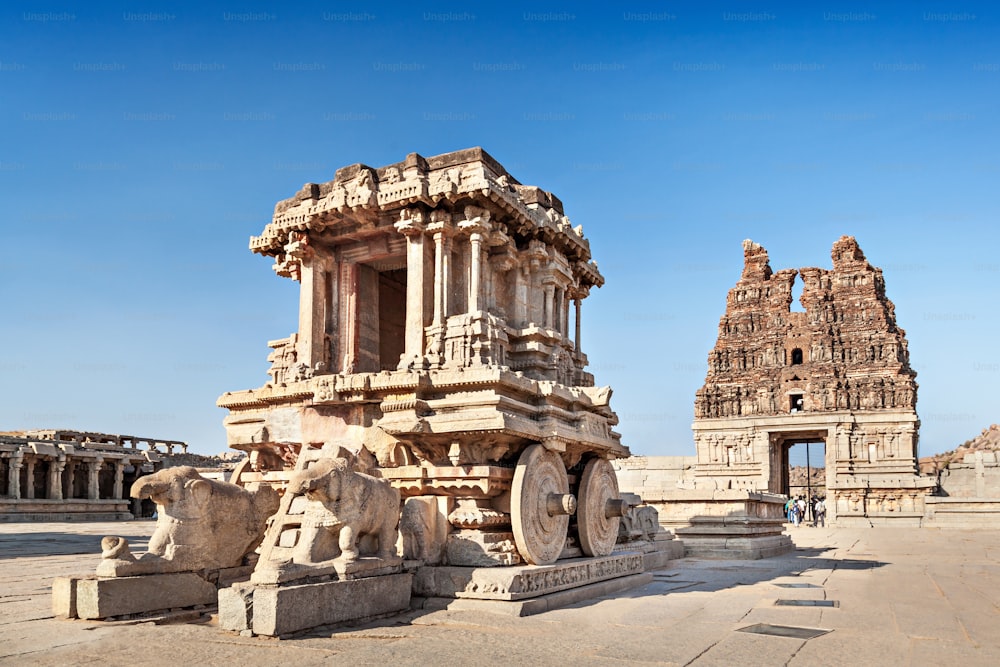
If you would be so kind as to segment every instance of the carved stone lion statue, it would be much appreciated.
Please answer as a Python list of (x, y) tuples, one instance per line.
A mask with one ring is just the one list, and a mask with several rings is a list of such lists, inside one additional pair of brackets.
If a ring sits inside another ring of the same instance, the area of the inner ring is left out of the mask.
[(97, 570), (98, 576), (127, 576), (141, 574), (208, 570), (239, 566), (245, 556), (256, 548), (263, 538), (267, 518), (278, 510), (279, 498), (275, 490), (267, 486), (251, 491), (233, 484), (203, 478), (194, 468), (185, 466), (165, 469), (139, 479), (131, 486), (130, 495), (135, 498), (150, 498), (157, 504), (158, 518), (154, 533), (150, 539), (147, 552), (137, 558), (130, 553), (127, 543), (123, 538), (106, 537), (102, 541), (103, 559)]
[(360, 555), (389, 560), (396, 558), (397, 530), (400, 512), (400, 493), (385, 480), (354, 471), (350, 459), (339, 457), (320, 459), (307, 468), (295, 472), (290, 479), (287, 493), (304, 494), (311, 502), (302, 524), (302, 532), (292, 559), (295, 564), (317, 564), (333, 560), (343, 563), (355, 562)]

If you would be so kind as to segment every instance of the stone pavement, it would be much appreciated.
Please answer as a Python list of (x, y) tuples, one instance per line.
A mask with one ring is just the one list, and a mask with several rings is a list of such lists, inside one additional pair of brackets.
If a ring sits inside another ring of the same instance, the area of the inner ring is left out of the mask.
[[(125, 535), (141, 552), (153, 522), (89, 524), (0, 524), (0, 665), (151, 665), (172, 664), (313, 665), (337, 663), (357, 665), (631, 664), (708, 665), (1000, 665), (1000, 532), (896, 528), (840, 529), (790, 528), (798, 550), (785, 556), (757, 561), (710, 561), (685, 559), (655, 573), (654, 582), (642, 588), (525, 619), (483, 612), (416, 611), (365, 626), (317, 631), (298, 638), (282, 640), (242, 637), (220, 631), (214, 623), (156, 625), (149, 623), (122, 625), (52, 619), (49, 584), (54, 576), (92, 571), (99, 559), (99, 539), (106, 534)], [(740, 631), (759, 624), (829, 632), (810, 639)], [(775, 605), (778, 600), (818, 601), (829, 606)]]

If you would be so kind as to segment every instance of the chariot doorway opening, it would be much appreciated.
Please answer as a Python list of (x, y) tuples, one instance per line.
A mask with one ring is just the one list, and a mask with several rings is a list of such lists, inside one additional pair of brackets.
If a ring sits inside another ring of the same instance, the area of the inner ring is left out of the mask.
[(380, 370), (395, 370), (404, 351), (406, 311), (406, 269), (398, 269), (379, 272), (378, 310), (379, 314), (379, 350)]
[(404, 351), (406, 295), (406, 269), (400, 267), (401, 259), (396, 262), (392, 258), (358, 266), (357, 293), (357, 356), (355, 372), (377, 372), (381, 370), (395, 370)]

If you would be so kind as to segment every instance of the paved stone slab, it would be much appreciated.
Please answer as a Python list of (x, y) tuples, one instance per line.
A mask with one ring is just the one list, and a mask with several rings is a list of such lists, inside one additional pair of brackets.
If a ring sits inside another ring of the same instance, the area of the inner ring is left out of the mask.
[[(83, 524), (69, 526), (0, 524), (0, 545), (33, 543), (14, 555), (0, 549), (0, 666), (71, 664), (129, 665), (196, 664), (293, 664), (297, 667), (327, 664), (469, 664), (472, 646), (477, 665), (546, 664), (600, 665), (645, 663), (699, 667), (718, 664), (788, 665), (792, 667), (877, 664), (886, 667), (932, 664), (993, 667), (1000, 659), (1000, 534), (995, 531), (932, 530), (903, 528), (823, 529), (803, 528), (793, 532), (797, 550), (780, 557), (754, 561), (705, 561), (689, 558), (674, 561), (646, 585), (531, 616), (517, 617), (478, 610), (411, 610), (361, 626), (318, 629), (282, 642), (224, 632), (217, 623), (115, 626), (101, 622), (56, 620), (51, 611), (52, 578), (93, 570), (100, 553), (69, 556), (57, 534), (69, 541), (122, 531)], [(753, 623), (825, 628), (829, 634), (805, 641), (736, 632)], [(777, 598), (838, 599), (840, 608), (775, 607)], [(776, 583), (810, 584), (817, 588), (779, 588)], [(914, 613), (897, 623), (903, 603)], [(52, 541), (32, 541), (32, 535), (44, 535)]]

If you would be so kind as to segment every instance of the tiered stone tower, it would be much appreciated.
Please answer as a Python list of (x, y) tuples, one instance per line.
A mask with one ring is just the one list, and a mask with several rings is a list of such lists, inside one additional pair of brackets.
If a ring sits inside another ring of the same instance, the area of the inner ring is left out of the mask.
[[(893, 303), (886, 296), (882, 271), (870, 264), (853, 237), (844, 236), (832, 246), (833, 269), (807, 268), (772, 271), (765, 248), (745, 240), (743, 276), (728, 294), (726, 314), (720, 320), (718, 341), (709, 355), (709, 369), (704, 386), (696, 394), (694, 431), (698, 456), (697, 486), (787, 492), (787, 450), (796, 442), (824, 442), (830, 512), (842, 521), (907, 517), (915, 521), (923, 512), (923, 498), (934, 484), (917, 476), (916, 374), (910, 367), (905, 332), (896, 325)], [(792, 288), (797, 275), (803, 282), (801, 302), (805, 312), (791, 312)]]

